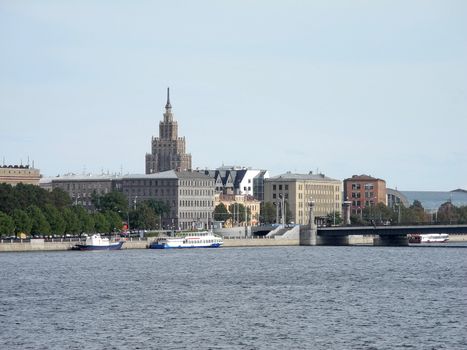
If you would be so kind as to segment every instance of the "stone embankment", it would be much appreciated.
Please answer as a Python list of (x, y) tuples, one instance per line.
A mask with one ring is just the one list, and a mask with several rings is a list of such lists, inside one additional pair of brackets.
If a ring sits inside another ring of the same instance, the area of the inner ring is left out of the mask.
[[(15, 240), (0, 240), (0, 252), (20, 252), (43, 251), (64, 251), (69, 250), (80, 241), (65, 239), (43, 240), (45, 239), (22, 240), (22, 241)], [(298, 246), (300, 241), (296, 239), (255, 238), (246, 238), (242, 237), (234, 238), (224, 238), (224, 247), (243, 247)], [(124, 243), (123, 249), (145, 249), (155, 238), (144, 239), (136, 238), (132, 238)], [(349, 245), (373, 245), (373, 235), (366, 236), (349, 236)], [(450, 235), (450, 242), (454, 243), (459, 242), (467, 242), (467, 234), (460, 234), (458, 235)]]

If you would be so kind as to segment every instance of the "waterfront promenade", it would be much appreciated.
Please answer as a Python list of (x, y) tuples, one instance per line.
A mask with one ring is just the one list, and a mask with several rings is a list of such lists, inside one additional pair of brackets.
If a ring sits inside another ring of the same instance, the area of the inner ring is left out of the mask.
[[(70, 249), (81, 241), (79, 239), (61, 238), (53, 239), (14, 240), (8, 239), (0, 239), (0, 252), (20, 252), (43, 251), (61, 251), (72, 250)], [(262, 247), (285, 246), (299, 246), (299, 239), (293, 239), (257, 238), (244, 238), (237, 237), (235, 238), (224, 238), (224, 247)], [(122, 249), (146, 249), (155, 238), (131, 238), (126, 241)], [(365, 236), (350, 236), (349, 241), (349, 245), (364, 245), (373, 246), (374, 235), (367, 235)], [(467, 242), (467, 234), (450, 234), (450, 242), (454, 243), (463, 242)]]

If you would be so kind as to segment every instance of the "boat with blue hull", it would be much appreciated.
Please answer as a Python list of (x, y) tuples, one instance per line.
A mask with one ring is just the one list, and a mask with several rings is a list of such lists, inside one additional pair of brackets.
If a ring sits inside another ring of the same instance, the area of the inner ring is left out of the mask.
[(94, 250), (92, 251), (99, 250), (119, 250), (122, 248), (124, 241), (111, 242), (108, 238), (102, 238), (99, 234), (95, 234), (86, 238), (85, 244), (78, 244), (73, 247), (73, 250), (78, 250), (87, 251)]
[(176, 237), (163, 237), (159, 238), (148, 246), (151, 249), (161, 249), (184, 248), (218, 248), (222, 246), (223, 242), (222, 238), (215, 236), (212, 232), (205, 231), (201, 232), (194, 232), (186, 233), (180, 236)]

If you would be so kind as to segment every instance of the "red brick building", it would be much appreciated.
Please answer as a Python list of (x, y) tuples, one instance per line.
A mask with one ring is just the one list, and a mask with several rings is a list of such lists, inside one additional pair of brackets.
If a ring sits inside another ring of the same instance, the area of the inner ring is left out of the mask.
[(363, 208), (381, 203), (387, 204), (386, 182), (384, 180), (366, 175), (353, 175), (352, 177), (344, 180), (344, 199), (351, 201), (351, 213), (357, 215), (362, 213)]

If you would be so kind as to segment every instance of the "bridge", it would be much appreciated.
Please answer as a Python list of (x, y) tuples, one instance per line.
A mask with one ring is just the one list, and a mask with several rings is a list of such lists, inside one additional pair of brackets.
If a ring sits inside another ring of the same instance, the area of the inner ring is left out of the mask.
[(408, 245), (407, 234), (426, 234), (430, 233), (467, 234), (467, 225), (423, 225), (401, 226), (357, 226), (327, 227), (317, 227), (313, 225), (310, 230), (310, 225), (301, 226), (300, 235), (300, 245), (348, 245), (348, 236), (355, 235), (375, 235), (374, 245), (392, 246), (391, 245), (397, 246)]

